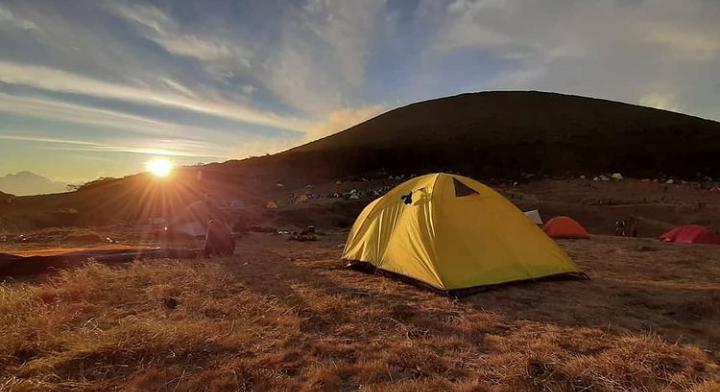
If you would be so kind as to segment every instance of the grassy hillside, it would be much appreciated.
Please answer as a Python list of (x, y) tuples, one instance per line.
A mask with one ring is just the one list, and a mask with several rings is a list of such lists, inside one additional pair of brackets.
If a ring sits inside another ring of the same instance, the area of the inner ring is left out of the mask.
[(451, 169), (479, 177), (517, 175), (520, 171), (552, 174), (615, 171), (638, 175), (655, 175), (662, 172), (671, 175), (695, 176), (697, 172), (719, 174), (720, 167), (713, 164), (716, 153), (720, 148), (720, 123), (672, 112), (609, 101), (554, 93), (509, 91), (466, 94), (418, 103), (393, 110), (339, 133), (274, 156), (258, 159), (253, 165), (290, 169), (321, 174), (344, 175), (383, 168), (393, 171), (426, 172)]

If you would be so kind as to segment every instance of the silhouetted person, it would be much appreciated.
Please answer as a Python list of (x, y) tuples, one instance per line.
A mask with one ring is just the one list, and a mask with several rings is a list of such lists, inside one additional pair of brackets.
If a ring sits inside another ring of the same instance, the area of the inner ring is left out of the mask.
[(619, 219), (614, 223), (616, 224), (615, 233), (616, 236), (625, 236), (626, 223), (624, 219)]
[(235, 249), (235, 241), (228, 227), (221, 221), (213, 219), (209, 221), (205, 240), (204, 251), (205, 257), (216, 256), (229, 256), (233, 254)]

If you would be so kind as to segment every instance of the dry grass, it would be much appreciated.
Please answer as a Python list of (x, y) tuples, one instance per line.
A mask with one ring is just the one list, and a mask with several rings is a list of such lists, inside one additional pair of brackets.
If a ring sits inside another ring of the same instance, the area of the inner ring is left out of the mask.
[[(337, 258), (341, 235), (331, 235), (317, 243), (291, 243), (269, 235), (254, 234), (241, 241), (237, 257), (210, 261), (155, 260), (114, 267), (96, 264), (61, 273), (41, 283), (6, 283), (0, 286), (0, 390), (263, 390), (333, 390), (590, 391), (714, 391), (720, 388), (718, 353), (720, 346), (720, 247), (687, 247), (605, 238), (562, 244), (594, 280), (550, 282), (508, 286), (456, 302), (396, 281), (343, 269)], [(642, 243), (652, 251), (637, 250)]]

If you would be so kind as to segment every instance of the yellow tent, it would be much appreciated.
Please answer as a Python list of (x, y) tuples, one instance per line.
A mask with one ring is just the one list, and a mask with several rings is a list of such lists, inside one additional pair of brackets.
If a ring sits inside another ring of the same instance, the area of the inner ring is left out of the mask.
[(379, 269), (411, 278), (443, 291), (449, 291), (560, 274), (579, 272), (574, 263), (537, 225), (510, 202), (492, 189), (468, 177), (439, 173), (416, 177), (399, 185), (382, 197), (375, 200), (363, 210), (352, 227), (342, 257), (353, 262), (366, 262)]

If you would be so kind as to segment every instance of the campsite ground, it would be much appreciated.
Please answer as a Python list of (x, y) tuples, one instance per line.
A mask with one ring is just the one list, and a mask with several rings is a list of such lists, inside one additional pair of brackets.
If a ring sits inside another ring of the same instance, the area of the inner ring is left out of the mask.
[(292, 242), (279, 235), (252, 232), (240, 239), (235, 257), (210, 260), (152, 260), (112, 266), (93, 264), (53, 275), (6, 282), (0, 288), (0, 390), (270, 390), (517, 390), (680, 390), (715, 391), (720, 384), (720, 247), (665, 244), (652, 240), (596, 236), (586, 241), (560, 241), (561, 245), (591, 278), (587, 281), (560, 280), (508, 285), (456, 301), (398, 281), (342, 268), (339, 257), (346, 232), (332, 230), (315, 242)]

